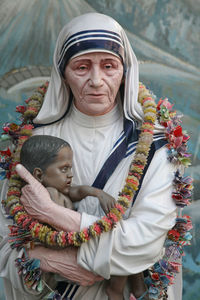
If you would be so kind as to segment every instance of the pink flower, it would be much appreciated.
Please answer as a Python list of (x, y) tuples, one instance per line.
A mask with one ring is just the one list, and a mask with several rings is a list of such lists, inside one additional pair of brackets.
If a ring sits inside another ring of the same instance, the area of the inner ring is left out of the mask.
[(169, 139), (169, 140), (171, 143), (171, 147), (174, 147), (175, 149), (179, 147), (185, 142), (187, 141), (189, 137), (188, 136), (183, 134), (182, 129), (183, 128), (179, 125), (177, 126), (168, 133), (166, 134)]
[(170, 103), (167, 98), (163, 99), (160, 99), (157, 105), (157, 110), (160, 110), (161, 106), (163, 106), (167, 108), (168, 110), (172, 110), (171, 109), (173, 106), (174, 105)]
[(6, 123), (4, 127), (3, 125), (3, 129), (6, 133), (13, 132), (11, 133), (16, 132), (20, 129), (20, 126), (14, 123)]
[(110, 229), (112, 227), (113, 223), (108, 217), (104, 216), (102, 219), (110, 226)]
[(94, 229), (97, 234), (101, 234), (101, 229), (99, 225), (98, 224), (94, 224)]
[(109, 213), (108, 216), (109, 217), (115, 222), (118, 222), (118, 220), (117, 216), (113, 213)]
[(4, 132), (8, 133), (9, 131), (9, 127), (7, 126), (3, 126), (3, 128)]
[(31, 130), (35, 127), (34, 126), (29, 124), (30, 125), (25, 125), (22, 127), (20, 128), (23, 130)]
[(25, 112), (26, 108), (26, 106), (18, 105), (20, 106), (16, 106), (16, 112), (22, 113), (23, 114)]
[(73, 240), (73, 232), (68, 232), (67, 239), (69, 244), (72, 245), (73, 245), (74, 241)]
[(32, 98), (29, 98), (25, 100), (25, 104), (26, 102), (28, 104), (31, 99)]
[(34, 107), (32, 107), (30, 106), (26, 111), (30, 113), (31, 112), (36, 112), (37, 113), (38, 112), (38, 108)]
[(119, 204), (116, 203), (115, 206), (123, 215), (125, 211), (124, 211), (123, 207)]
[(87, 228), (84, 228), (83, 231), (84, 234), (86, 239), (89, 240), (89, 237)]
[(183, 142), (186, 143), (190, 138), (190, 136), (186, 134), (184, 134), (183, 137)]

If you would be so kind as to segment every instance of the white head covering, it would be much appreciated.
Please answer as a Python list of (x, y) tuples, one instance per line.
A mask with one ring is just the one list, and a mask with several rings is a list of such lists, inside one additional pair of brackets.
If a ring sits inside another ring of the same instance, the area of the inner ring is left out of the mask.
[(124, 64), (125, 72), (124, 108), (124, 111), (126, 118), (142, 121), (143, 117), (143, 112), (141, 106), (137, 100), (138, 96), (139, 80), (138, 62), (125, 33), (121, 26), (111, 17), (97, 13), (88, 13), (75, 18), (66, 25), (61, 31), (58, 37), (54, 54), (53, 67), (49, 86), (41, 109), (38, 115), (34, 120), (34, 123), (39, 124), (46, 124), (60, 119), (65, 113), (68, 107), (70, 94), (70, 89), (67, 87), (61, 74), (60, 68), (64, 67), (69, 59), (80, 54), (92, 52), (108, 52), (117, 55), (122, 58)]

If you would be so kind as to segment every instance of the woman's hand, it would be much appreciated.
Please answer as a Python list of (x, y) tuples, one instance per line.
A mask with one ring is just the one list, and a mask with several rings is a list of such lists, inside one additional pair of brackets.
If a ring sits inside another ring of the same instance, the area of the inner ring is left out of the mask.
[(36, 246), (33, 250), (28, 250), (28, 254), (29, 258), (36, 258), (40, 260), (41, 264), (40, 266), (43, 271), (56, 273), (66, 278), (71, 281), (83, 286), (88, 286), (93, 284), (97, 281), (103, 280), (103, 278), (94, 274), (94, 273), (88, 271), (84, 269), (77, 264), (77, 248), (68, 248), (60, 250), (56, 250), (40, 246)]
[(38, 181), (20, 164), (16, 165), (16, 170), (19, 175), (24, 181), (28, 183), (22, 189), (22, 194), (20, 200), (28, 214), (37, 219), (43, 222), (48, 223), (49, 215), (54, 208), (55, 204), (52, 200), (51, 201), (50, 195), (45, 187)]
[(24, 186), (22, 190), (22, 194), (20, 200), (28, 214), (34, 218), (44, 223), (50, 224), (59, 230), (70, 231), (80, 231), (80, 225), (81, 215), (74, 211), (60, 206), (55, 203), (51, 200), (50, 195), (45, 187), (38, 181), (19, 163), (16, 167), (16, 171), (22, 179), (28, 183), (28, 184)]

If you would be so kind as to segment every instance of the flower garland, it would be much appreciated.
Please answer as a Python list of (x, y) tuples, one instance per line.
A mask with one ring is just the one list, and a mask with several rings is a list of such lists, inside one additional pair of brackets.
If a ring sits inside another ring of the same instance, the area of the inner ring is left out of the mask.
[[(16, 225), (10, 227), (12, 240), (11, 238), (11, 246), (18, 247), (22, 244), (29, 242), (31, 238), (27, 240), (27, 232), (30, 232), (33, 239), (36, 239), (48, 246), (52, 246), (65, 247), (69, 245), (79, 246), (84, 242), (88, 241), (91, 237), (95, 237), (112, 229), (115, 223), (119, 221), (126, 210), (130, 205), (139, 185), (139, 182), (146, 164), (151, 144), (153, 140), (153, 135), (154, 123), (156, 119), (156, 105), (154, 100), (145, 87), (141, 84), (140, 89), (140, 95), (139, 100), (144, 110), (144, 121), (141, 128), (141, 133), (133, 162), (131, 163), (130, 170), (123, 189), (114, 208), (105, 216), (96, 222), (88, 228), (84, 229), (80, 232), (70, 232), (56, 231), (50, 226), (41, 224), (36, 220), (31, 218), (25, 211), (23, 207), (20, 203), (20, 196), (21, 180), (14, 169), (19, 160), (19, 154), (24, 141), (31, 135), (33, 126), (29, 124), (25, 124), (29, 119), (33, 119), (38, 112), (39, 106), (37, 102), (42, 103), (41, 98), (36, 94), (26, 101), (28, 105), (28, 110), (23, 105), (16, 108), (23, 116), (23, 121), (22, 126), (14, 126), (14, 124), (8, 125), (4, 127), (4, 132), (16, 137), (18, 133), (18, 143), (12, 158), (11, 171), (8, 176), (10, 178), (9, 183), (8, 196), (5, 202), (6, 209), (9, 210), (9, 215), (13, 217)], [(20, 232), (23, 237), (26, 231), (26, 236), (20, 240)], [(45, 87), (43, 87), (41, 96), (45, 91)], [(41, 87), (39, 91), (41, 94)], [(15, 237), (17, 234), (17, 240)]]
[(173, 284), (175, 274), (179, 272), (181, 264), (176, 262), (178, 260), (184, 255), (183, 246), (191, 244), (192, 235), (189, 232), (192, 228), (191, 218), (186, 215), (182, 216), (182, 208), (190, 204), (191, 196), (193, 187), (192, 182), (192, 178), (188, 176), (183, 177), (183, 168), (187, 167), (191, 164), (190, 159), (191, 154), (187, 153), (187, 144), (189, 137), (186, 132), (182, 130), (180, 116), (176, 112), (172, 110), (172, 106), (167, 99), (161, 100), (158, 103), (157, 107), (160, 124), (166, 128), (165, 133), (168, 142), (167, 146), (168, 150), (168, 159), (177, 166), (177, 171), (174, 178), (173, 184), (174, 188), (172, 194), (172, 196), (179, 210), (175, 225), (168, 233), (164, 246), (164, 256), (149, 269), (149, 275), (146, 279), (146, 283), (149, 289), (149, 295), (150, 299), (167, 299), (167, 289), (170, 284)]
[[(54, 230), (51, 226), (41, 224), (26, 213), (23, 207), (20, 203), (20, 199), (22, 182), (15, 170), (15, 166), (19, 161), (19, 156), (21, 148), (25, 140), (31, 136), (33, 127), (31, 123), (38, 113), (43, 101), (49, 83), (47, 83), (39, 88), (33, 96), (26, 100), (27, 106), (17, 106), (17, 111), (22, 114), (22, 125), (17, 125), (13, 123), (7, 124), (3, 127), (4, 132), (1, 139), (6, 139), (11, 137), (15, 145), (15, 149), (12, 154), (9, 148), (7, 151), (1, 151), (1, 156), (0, 165), (6, 172), (5, 176), (9, 179), (9, 186), (6, 200), (4, 202), (6, 211), (14, 220), (15, 225), (10, 226), (10, 237), (11, 247), (15, 248), (19, 248), (28, 243), (35, 240), (52, 247), (55, 246), (62, 248), (69, 245), (78, 246), (92, 238), (97, 236), (112, 229), (119, 220), (130, 205), (139, 185), (148, 156), (153, 139), (153, 130), (157, 115), (161, 125), (166, 128), (165, 133), (168, 142), (169, 160), (179, 166), (183, 165), (186, 166), (190, 165), (190, 154), (187, 153), (187, 143), (189, 136), (183, 131), (180, 125), (180, 120), (175, 111), (172, 110), (172, 106), (167, 99), (160, 100), (157, 106), (152, 95), (143, 84), (140, 84), (138, 101), (141, 103), (144, 114), (144, 121), (141, 127), (141, 131), (134, 158), (131, 164), (124, 188), (120, 193), (115, 207), (105, 216), (87, 228), (79, 232), (67, 232)], [(179, 216), (173, 229), (168, 232), (168, 237), (165, 243), (165, 257), (148, 270), (150, 275), (147, 282), (151, 299), (156, 299), (165, 294), (167, 287), (172, 281), (173, 277), (173, 273), (178, 271), (178, 265), (171, 260), (180, 257), (183, 253), (182, 246), (189, 243), (191, 236), (188, 232), (192, 227), (190, 218), (187, 216)], [(172, 196), (178, 206), (182, 207), (188, 204), (190, 200), (192, 187), (192, 181), (190, 177), (182, 177), (180, 169), (175, 175), (174, 186), (174, 190)], [(30, 283), (34, 281), (32, 272), (26, 281)], [(17, 263), (23, 269), (24, 261), (18, 259)]]

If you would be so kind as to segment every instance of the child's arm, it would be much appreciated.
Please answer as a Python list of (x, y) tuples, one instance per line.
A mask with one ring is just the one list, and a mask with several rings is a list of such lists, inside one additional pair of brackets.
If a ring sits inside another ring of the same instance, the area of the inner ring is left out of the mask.
[(116, 200), (111, 196), (102, 190), (89, 186), (83, 185), (81, 186), (72, 186), (69, 191), (69, 196), (72, 202), (74, 202), (79, 201), (88, 196), (91, 196), (99, 198), (100, 204), (105, 213), (108, 213), (114, 206), (116, 202)]

